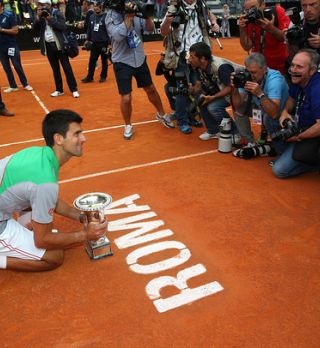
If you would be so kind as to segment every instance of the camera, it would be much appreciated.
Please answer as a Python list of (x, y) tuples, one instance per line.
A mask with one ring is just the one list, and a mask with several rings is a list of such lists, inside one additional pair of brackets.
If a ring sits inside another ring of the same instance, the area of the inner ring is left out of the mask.
[(271, 139), (274, 141), (285, 140), (290, 138), (300, 133), (300, 132), (297, 126), (294, 122), (289, 119), (285, 119), (283, 122), (283, 128), (271, 134)]
[(187, 95), (189, 94), (188, 89), (188, 81), (186, 76), (184, 72), (181, 72), (177, 71), (173, 73), (175, 74), (174, 75), (177, 85), (176, 87), (169, 87), (169, 92), (174, 96), (179, 94), (183, 95)]
[(168, 11), (173, 17), (173, 19), (171, 23), (172, 28), (176, 29), (177, 28), (181, 25), (179, 24), (183, 24), (187, 23), (188, 17), (187, 19), (187, 15), (184, 10), (183, 7), (182, 3), (180, 1), (171, 1), (169, 6), (168, 7)]
[(233, 78), (233, 84), (237, 87), (244, 87), (247, 81), (252, 81), (252, 79), (251, 75), (248, 71), (244, 70), (239, 70), (241, 71), (236, 72)]
[(91, 51), (93, 44), (93, 42), (91, 41), (85, 41), (84, 46), (83, 45), (82, 50), (89, 51)]
[(270, 156), (276, 156), (276, 152), (275, 149), (268, 144), (264, 145), (258, 145), (251, 147), (245, 147), (237, 150), (233, 153), (235, 157), (239, 157), (247, 160), (257, 156), (264, 157), (269, 155)]
[(248, 23), (255, 23), (258, 19), (262, 19), (263, 17), (263, 12), (257, 8), (255, 6), (248, 11), (244, 17), (246, 20), (247, 18)]
[(307, 39), (306, 34), (302, 26), (295, 26), (289, 29), (288, 30), (286, 36), (288, 43), (292, 45), (296, 45), (300, 47), (303, 47), (306, 40)]
[(50, 14), (49, 10), (47, 8), (43, 8), (39, 11), (41, 11), (40, 17), (41, 17), (45, 18), (49, 16)]
[(301, 18), (300, 14), (300, 10), (296, 7), (293, 7), (286, 10), (285, 13), (290, 19), (292, 23), (296, 26), (300, 25), (302, 21)]
[(114, 10), (117, 12), (124, 13), (135, 13), (135, 16), (143, 18), (148, 18), (153, 16), (154, 12), (155, 5), (155, 1), (153, 0), (133, 0), (129, 2), (134, 5), (133, 7), (129, 6), (127, 6), (126, 2), (123, 0), (118, 1), (116, 0), (106, 0), (104, 4), (104, 7)]

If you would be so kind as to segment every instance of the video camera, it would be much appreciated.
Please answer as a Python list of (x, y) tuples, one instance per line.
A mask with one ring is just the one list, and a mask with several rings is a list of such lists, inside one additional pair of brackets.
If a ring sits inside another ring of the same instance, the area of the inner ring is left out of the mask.
[(130, 3), (135, 5), (132, 7), (127, 5), (126, 1), (124, 0), (106, 0), (104, 4), (104, 7), (114, 10), (117, 12), (122, 13), (134, 13), (136, 17), (145, 18), (153, 17), (155, 5), (155, 0), (134, 0), (130, 1)]
[(189, 94), (188, 89), (188, 81), (187, 77), (185, 73), (180, 71), (175, 71), (174, 73), (174, 77), (176, 81), (177, 85), (176, 87), (169, 87), (169, 92), (174, 96), (179, 94), (183, 95), (187, 95)]
[(271, 138), (273, 141), (286, 140), (300, 133), (300, 131), (296, 124), (292, 121), (289, 119), (285, 119), (283, 122), (283, 128), (271, 134)]
[(269, 20), (273, 19), (272, 18), (272, 12), (271, 8), (265, 8), (262, 12), (262, 10), (255, 7), (253, 7), (245, 14), (244, 18), (247, 19), (247, 23), (256, 23), (257, 20), (265, 18)]
[(233, 78), (233, 83), (236, 87), (240, 88), (239, 87), (243, 88), (245, 85), (247, 81), (252, 81), (252, 78), (250, 73), (246, 70), (238, 70), (240, 71), (236, 72)]

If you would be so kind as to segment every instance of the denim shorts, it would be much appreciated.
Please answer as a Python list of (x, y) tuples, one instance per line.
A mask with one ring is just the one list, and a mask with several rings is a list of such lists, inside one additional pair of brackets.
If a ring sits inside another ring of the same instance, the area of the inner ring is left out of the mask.
[(152, 79), (149, 68), (145, 60), (141, 66), (136, 68), (120, 62), (117, 62), (113, 64), (115, 76), (116, 78), (119, 94), (122, 95), (128, 94), (132, 92), (132, 77), (135, 77), (137, 84), (138, 88), (143, 88), (152, 85)]

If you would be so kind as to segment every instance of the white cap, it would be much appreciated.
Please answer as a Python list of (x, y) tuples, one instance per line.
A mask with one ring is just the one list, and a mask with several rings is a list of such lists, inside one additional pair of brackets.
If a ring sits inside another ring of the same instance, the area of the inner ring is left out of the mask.
[(38, 0), (38, 4), (46, 4), (51, 5), (51, 0)]

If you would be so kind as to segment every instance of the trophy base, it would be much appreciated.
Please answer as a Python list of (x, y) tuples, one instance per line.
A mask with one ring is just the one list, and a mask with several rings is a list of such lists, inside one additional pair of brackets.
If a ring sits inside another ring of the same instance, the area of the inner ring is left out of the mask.
[(96, 260), (109, 256), (113, 255), (113, 252), (112, 252), (110, 243), (107, 237), (105, 236), (96, 241), (88, 241), (85, 246), (88, 255), (91, 259)]

